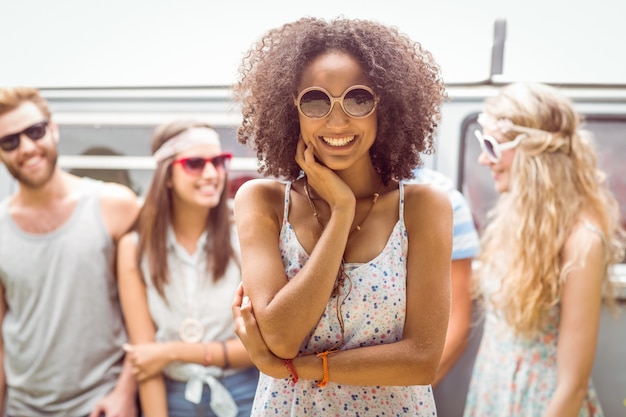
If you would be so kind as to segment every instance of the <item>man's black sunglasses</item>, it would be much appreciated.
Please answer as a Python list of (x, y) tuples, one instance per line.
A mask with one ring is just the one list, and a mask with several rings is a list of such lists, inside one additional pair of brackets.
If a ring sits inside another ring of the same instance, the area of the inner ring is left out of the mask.
[(21, 135), (24, 134), (33, 141), (41, 139), (45, 136), (47, 127), (49, 122), (48, 120), (44, 120), (30, 126), (19, 132), (5, 136), (0, 139), (0, 148), (5, 151), (12, 151), (18, 148), (20, 144)]

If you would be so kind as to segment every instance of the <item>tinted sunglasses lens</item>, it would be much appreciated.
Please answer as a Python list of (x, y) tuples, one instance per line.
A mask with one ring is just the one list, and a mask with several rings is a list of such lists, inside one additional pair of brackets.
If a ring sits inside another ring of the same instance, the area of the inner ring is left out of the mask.
[(327, 94), (319, 90), (311, 90), (302, 95), (298, 104), (302, 113), (306, 116), (312, 118), (321, 118), (327, 115), (331, 108), (331, 101)]
[(484, 139), (484, 147), (490, 159), (495, 162), (498, 162), (500, 158), (496, 152), (495, 147), (494, 141), (492, 138), (488, 137), (483, 137)]
[(226, 169), (228, 168), (228, 164), (230, 160), (230, 156), (228, 155), (219, 155), (211, 159), (211, 162), (215, 169)]
[(487, 153), (487, 157), (494, 162), (499, 162), (500, 158), (497, 154), (495, 146), (495, 140), (489, 136), (484, 135), (480, 130), (475, 130), (474, 133), (480, 144), (483, 151)]
[(32, 140), (36, 140), (40, 139), (45, 135), (46, 131), (46, 126), (47, 126), (46, 122), (41, 122), (31, 126), (24, 130), (24, 134), (30, 138)]
[(199, 174), (203, 171), (206, 164), (205, 158), (193, 157), (195, 158), (189, 158), (182, 161), (183, 168), (189, 173)]
[(348, 92), (345, 96), (343, 102), (343, 109), (350, 115), (356, 117), (362, 117), (366, 116), (372, 112), (375, 106), (375, 98), (371, 92), (362, 88), (357, 88)]
[(21, 132), (6, 136), (0, 140), (0, 148), (6, 151), (10, 151), (14, 150), (18, 148), (20, 143), (20, 137), (22, 133), (24, 134), (32, 140), (38, 140), (44, 137), (46, 133), (47, 121), (42, 121), (31, 126), (27, 128)]
[(231, 154), (223, 154), (210, 158), (206, 159), (201, 157), (194, 157), (183, 159), (180, 161), (184, 169), (187, 173), (195, 175), (201, 175), (205, 168), (207, 163), (211, 163), (216, 170), (221, 170), (226, 169), (231, 158)]
[(5, 151), (10, 151), (14, 150), (19, 146), (20, 140), (20, 134), (14, 134), (4, 137), (0, 142), (0, 148)]

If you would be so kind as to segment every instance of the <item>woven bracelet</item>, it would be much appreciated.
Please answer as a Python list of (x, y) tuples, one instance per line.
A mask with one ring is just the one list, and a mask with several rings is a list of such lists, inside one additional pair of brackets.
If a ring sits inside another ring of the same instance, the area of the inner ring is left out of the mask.
[(329, 380), (328, 357), (331, 353), (333, 353), (337, 352), (337, 349), (334, 349), (316, 354), (316, 357), (318, 357), (322, 359), (323, 372), (323, 378), (322, 380), (317, 382), (318, 387), (322, 388), (326, 387)]
[(222, 341), (221, 344), (222, 344), (224, 361), (223, 369), (228, 369), (230, 366), (230, 364), (228, 356), (226, 341)]
[(289, 359), (284, 359), (283, 362), (285, 366), (288, 370), (290, 373), (290, 378), (292, 385), (296, 385), (295, 384), (298, 380), (298, 376), (295, 368), (291, 360)]

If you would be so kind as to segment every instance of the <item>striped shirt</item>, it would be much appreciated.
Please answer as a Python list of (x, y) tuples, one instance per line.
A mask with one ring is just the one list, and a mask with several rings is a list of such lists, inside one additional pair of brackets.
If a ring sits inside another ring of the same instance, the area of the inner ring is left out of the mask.
[(419, 168), (414, 171), (415, 179), (406, 182), (413, 183), (432, 184), (447, 192), (452, 204), (453, 212), (453, 241), (452, 260), (455, 260), (475, 257), (479, 252), (480, 248), (478, 235), (468, 203), (462, 193), (455, 188), (452, 180), (447, 177), (443, 174), (428, 168)]

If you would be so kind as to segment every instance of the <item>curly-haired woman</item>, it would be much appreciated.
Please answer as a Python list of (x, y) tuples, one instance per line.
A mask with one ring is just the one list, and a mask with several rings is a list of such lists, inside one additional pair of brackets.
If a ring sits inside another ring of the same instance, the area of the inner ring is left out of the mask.
[(281, 180), (261, 179), (246, 182), (235, 197), (235, 212), (242, 253), (243, 285), (233, 303), (237, 331), (262, 374), (251, 415), (371, 416), (386, 415), (433, 416), (436, 412), (430, 387), (443, 349), (449, 311), (449, 283), (453, 210), (446, 194), (431, 187), (403, 182), (421, 162), (419, 153), (432, 151), (444, 89), (438, 67), (428, 52), (394, 28), (369, 21), (305, 18), (269, 31), (246, 55), (235, 91), (244, 115), (238, 138), (257, 152), (263, 173)]
[(594, 357), (604, 290), (610, 282), (607, 278), (609, 266), (623, 258), (623, 242), (617, 203), (607, 188), (604, 174), (598, 170), (590, 135), (580, 129), (579, 119), (569, 99), (554, 87), (531, 83), (516, 83), (503, 88), (497, 96), (487, 99), (479, 119), (482, 129), (475, 132), (483, 149), (478, 162), (490, 168), (500, 197), (483, 236), (476, 292), (485, 308), (484, 335), (476, 361), (464, 416), (541, 416), (545, 417), (602, 416), (602, 411), (590, 378)]

